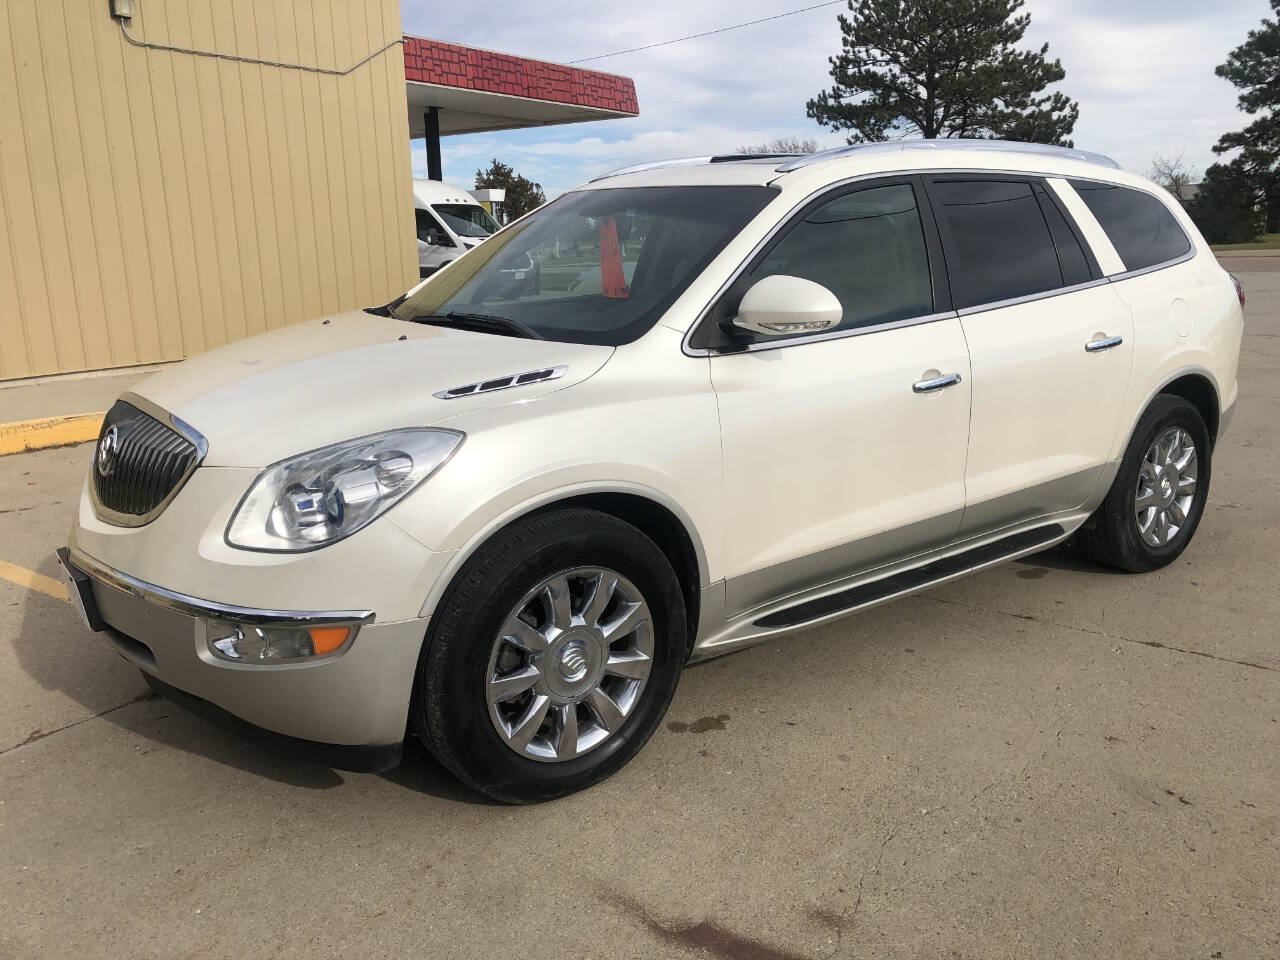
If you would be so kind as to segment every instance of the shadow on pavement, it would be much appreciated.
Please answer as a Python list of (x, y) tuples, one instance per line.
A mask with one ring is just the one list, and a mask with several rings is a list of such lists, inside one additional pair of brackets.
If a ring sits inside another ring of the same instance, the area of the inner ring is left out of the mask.
[[(256, 776), (300, 788), (320, 790), (342, 786), (347, 779), (329, 763), (319, 762), (307, 744), (264, 731), (208, 703), (183, 696), (169, 698), (152, 691), (138, 670), (118, 655), (104, 638), (87, 632), (68, 603), (29, 590), (20, 606), (13, 644), (21, 668), (44, 689), (61, 692), (81, 705), (90, 714), (136, 736)], [(412, 735), (406, 741), (402, 765), (380, 775), (389, 782), (409, 790), (457, 802), (488, 803), (467, 789), (433, 759)], [(56, 579), (61, 575), (52, 554), (38, 566), (38, 572)], [(155, 701), (157, 706), (128, 709), (140, 701)], [(41, 738), (57, 731), (40, 731)]]
[(1132, 576), (1124, 571), (1092, 561), (1077, 550), (1068, 541), (1046, 551), (1012, 561), (1016, 564), (1066, 571), (1094, 574), (1106, 574)]

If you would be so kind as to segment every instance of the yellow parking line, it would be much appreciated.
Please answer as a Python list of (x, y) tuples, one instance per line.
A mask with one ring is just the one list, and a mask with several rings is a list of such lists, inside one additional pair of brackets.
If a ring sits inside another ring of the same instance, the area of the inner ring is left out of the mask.
[(51, 578), (17, 565), (0, 560), (0, 578), (29, 589), (37, 591), (60, 600), (67, 601), (69, 597), (66, 586), (59, 580)]
[(66, 446), (95, 440), (99, 434), (104, 414), (100, 412), (0, 424), (0, 456), (53, 447)]

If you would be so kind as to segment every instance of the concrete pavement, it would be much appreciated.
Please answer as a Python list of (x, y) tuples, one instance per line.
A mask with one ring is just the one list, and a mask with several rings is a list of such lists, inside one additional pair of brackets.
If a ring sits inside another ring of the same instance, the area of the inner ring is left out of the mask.
[[(549, 805), (515, 809), (480, 803), (414, 746), (400, 769), (385, 777), (322, 768), (148, 697), (136, 672), (79, 627), (69, 606), (50, 591), (0, 582), (0, 957), (701, 957), (767, 960), (837, 957), (1280, 957), (1280, 509), (1280, 277), (1225, 258), (1250, 293), (1239, 411), (1215, 458), (1212, 497), (1194, 544), (1176, 565), (1145, 577), (1114, 574), (1053, 550), (811, 632), (687, 670), (665, 725), (628, 769), (596, 789)], [(15, 455), (0, 462), (0, 559), (54, 577), (52, 549), (63, 542), (90, 447)]]

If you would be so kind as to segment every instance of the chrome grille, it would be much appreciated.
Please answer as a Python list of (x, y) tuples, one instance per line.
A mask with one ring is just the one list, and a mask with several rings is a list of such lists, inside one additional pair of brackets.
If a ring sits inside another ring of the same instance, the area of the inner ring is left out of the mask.
[(91, 467), (93, 499), (100, 518), (117, 525), (136, 526), (152, 520), (174, 496), (197, 466), (204, 453), (204, 439), (183, 423), (156, 410), (154, 415), (121, 398), (105, 416)]

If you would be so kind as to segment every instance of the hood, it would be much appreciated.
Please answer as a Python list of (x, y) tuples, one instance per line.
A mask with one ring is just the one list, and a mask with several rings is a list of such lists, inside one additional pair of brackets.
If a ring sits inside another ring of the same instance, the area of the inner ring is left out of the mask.
[[(207, 465), (258, 467), (335, 442), (400, 427), (432, 425), (474, 410), (535, 398), (582, 381), (600, 369), (614, 351), (610, 347), (531, 340), (422, 325), (355, 311), (323, 320), (310, 321), (235, 342), (165, 369), (133, 390), (191, 425), (208, 439)], [(434, 393), (486, 380), (559, 366), (568, 368), (556, 379), (447, 399), (437, 398)]]
[(474, 248), (488, 238), (486, 237), (460, 237), (463, 245), (468, 249)]

